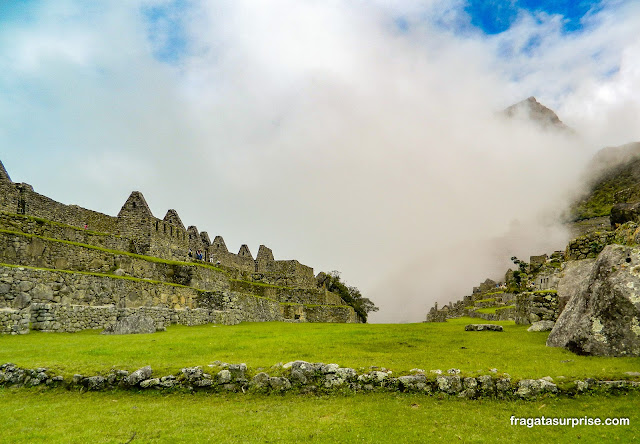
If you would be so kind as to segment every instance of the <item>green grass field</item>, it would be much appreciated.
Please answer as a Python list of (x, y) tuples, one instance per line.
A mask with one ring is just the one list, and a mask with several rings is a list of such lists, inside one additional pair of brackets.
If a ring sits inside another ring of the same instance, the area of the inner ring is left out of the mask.
[[(317, 396), (288, 393), (283, 395), (134, 392), (126, 391), (86, 392), (40, 388), (0, 388), (0, 443), (65, 442), (224, 442), (479, 442), (496, 441), (525, 442), (637, 442), (640, 438), (640, 392), (610, 396), (546, 397), (537, 401), (495, 400), (467, 400), (441, 395), (366, 393)], [(505, 332), (464, 332), (464, 325), (483, 321), (469, 318), (439, 323), (403, 324), (339, 324), (245, 323), (234, 326), (206, 325), (195, 327), (171, 326), (165, 332), (148, 335), (102, 336), (97, 330), (74, 333), (32, 333), (22, 336), (0, 336), (0, 362), (12, 362), (22, 367), (48, 367), (64, 375), (105, 373), (112, 368), (132, 370), (151, 364), (155, 375), (178, 373), (181, 367), (208, 364), (216, 360), (248, 364), (251, 373), (263, 369), (274, 376), (278, 372), (272, 365), (297, 359), (363, 369), (375, 365), (393, 370), (396, 377), (414, 368), (433, 369), (461, 368), (464, 374), (488, 373), (493, 367), (515, 379), (563, 376), (568, 379), (594, 377), (604, 379), (625, 377), (624, 372), (640, 370), (640, 358), (604, 358), (577, 356), (564, 350), (544, 346), (548, 333), (531, 333), (509, 321), (497, 322), (505, 327)], [(512, 415), (519, 417), (569, 417), (630, 418), (630, 426), (539, 426), (531, 428), (509, 423)]]
[[(639, 394), (611, 397), (582, 396), (575, 399), (546, 399), (534, 402), (516, 401), (470, 401), (414, 395), (386, 394), (379, 393), (324, 397), (288, 394), (284, 396), (183, 394), (162, 395), (158, 393), (100, 392), (79, 393), (60, 390), (0, 389), (0, 443), (126, 443), (133, 437), (132, 443), (220, 442), (225, 443), (323, 442), (331, 443), (516, 442), (638, 442), (640, 434)], [(630, 426), (539, 426), (531, 428), (511, 424), (511, 415), (518, 417), (554, 417), (629, 418)]]
[(182, 367), (209, 364), (216, 360), (232, 363), (246, 363), (252, 371), (299, 359), (313, 362), (336, 363), (344, 367), (365, 368), (376, 366), (393, 370), (396, 375), (405, 374), (415, 367), (424, 370), (458, 368), (465, 374), (488, 373), (492, 367), (517, 379), (563, 376), (568, 379), (592, 377), (601, 378), (623, 378), (624, 372), (640, 371), (640, 358), (612, 358), (577, 356), (563, 349), (546, 347), (545, 343), (548, 333), (529, 333), (526, 326), (515, 325), (512, 321), (498, 321), (505, 328), (505, 332), (464, 332), (464, 325), (485, 321), (463, 317), (443, 323), (383, 324), (243, 323), (235, 326), (209, 325), (191, 327), (171, 326), (165, 332), (148, 335), (126, 335), (120, 336), (100, 335), (98, 330), (75, 333), (45, 333), (33, 332), (25, 336), (0, 336), (0, 362), (11, 362), (23, 367), (48, 367), (63, 375), (104, 373), (113, 368), (133, 370), (150, 364), (156, 375), (179, 372)]

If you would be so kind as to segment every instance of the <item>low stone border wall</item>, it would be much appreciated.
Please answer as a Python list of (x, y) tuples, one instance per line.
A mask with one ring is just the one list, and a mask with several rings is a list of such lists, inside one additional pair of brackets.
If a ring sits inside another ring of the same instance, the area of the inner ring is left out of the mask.
[(67, 379), (52, 374), (47, 368), (25, 369), (9, 363), (0, 365), (0, 386), (25, 387), (45, 386), (95, 391), (120, 389), (131, 390), (204, 390), (212, 392), (297, 393), (335, 393), (379, 391), (421, 393), (427, 395), (451, 396), (469, 399), (486, 398), (534, 400), (545, 396), (573, 396), (577, 394), (594, 392), (617, 393), (640, 390), (640, 382), (622, 380), (614, 381), (603, 381), (592, 379), (578, 380), (558, 386), (551, 378), (512, 380), (509, 375), (483, 375), (476, 377), (461, 377), (458, 369), (450, 369), (444, 374), (439, 370), (429, 372), (429, 378), (422, 370), (414, 369), (411, 375), (393, 377), (392, 372), (384, 369), (367, 371), (359, 374), (353, 368), (343, 368), (336, 364), (311, 363), (303, 361), (294, 361), (279, 367), (276, 371), (284, 376), (271, 376), (264, 371), (251, 376), (245, 364), (230, 364), (217, 362), (207, 368), (197, 367), (184, 367), (178, 375), (155, 376), (150, 366), (144, 367), (133, 372), (112, 369), (107, 374), (89, 376), (77, 374)]

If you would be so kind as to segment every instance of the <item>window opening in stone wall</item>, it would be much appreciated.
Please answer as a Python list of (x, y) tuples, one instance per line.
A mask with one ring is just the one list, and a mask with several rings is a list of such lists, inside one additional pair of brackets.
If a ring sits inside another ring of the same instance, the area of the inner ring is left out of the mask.
[(132, 206), (135, 210), (136, 206), (136, 203), (134, 202), (132, 202)]
[(156, 221), (155, 226), (156, 231), (159, 231), (159, 223), (160, 222)]
[(167, 224), (163, 223), (163, 233), (167, 234), (166, 233), (166, 225)]
[(170, 226), (170, 235), (172, 238), (173, 234), (173, 228), (174, 227)]

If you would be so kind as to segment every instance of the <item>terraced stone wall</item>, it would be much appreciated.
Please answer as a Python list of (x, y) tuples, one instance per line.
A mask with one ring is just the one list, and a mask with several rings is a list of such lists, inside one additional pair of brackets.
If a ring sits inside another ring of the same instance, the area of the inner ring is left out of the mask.
[(205, 309), (173, 309), (157, 307), (120, 308), (113, 306), (94, 306), (51, 304), (33, 304), (31, 312), (32, 329), (50, 332), (73, 332), (88, 329), (103, 329), (115, 323), (123, 318), (134, 314), (149, 317), (154, 320), (157, 328), (162, 328), (171, 324), (190, 325), (200, 325), (210, 323), (216, 323), (232, 325), (240, 322), (239, 316), (233, 312), (224, 312)]
[(119, 251), (127, 251), (128, 245), (128, 240), (118, 235), (97, 232), (90, 230), (60, 223), (57, 223), (33, 217), (4, 213), (0, 212), (0, 229), (16, 232), (20, 232), (48, 238), (57, 239), (86, 244)]
[(135, 279), (51, 270), (34, 269), (19, 267), (0, 266), (0, 307), (15, 309), (26, 309), (33, 303), (52, 304), (98, 306), (112, 305), (119, 308), (150, 306), (178, 309), (188, 307), (197, 309), (197, 302), (200, 292), (192, 288), (168, 284)]
[(224, 272), (209, 268), (186, 264), (182, 265), (148, 260), (132, 255), (120, 254), (103, 250), (16, 233), (0, 232), (0, 262), (8, 264), (24, 265), (44, 268), (101, 273), (109, 273), (117, 271), (124, 275), (143, 279), (148, 279), (189, 286), (205, 290), (229, 289), (228, 278)]
[(539, 292), (527, 292), (516, 295), (515, 322), (518, 324), (531, 324), (535, 322), (543, 320), (556, 321), (559, 315), (558, 293), (554, 291), (541, 291)]

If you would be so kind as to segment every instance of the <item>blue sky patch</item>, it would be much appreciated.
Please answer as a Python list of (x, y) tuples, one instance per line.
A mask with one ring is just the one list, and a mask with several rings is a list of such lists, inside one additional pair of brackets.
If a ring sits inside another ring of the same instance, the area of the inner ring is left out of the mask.
[(40, 0), (7, 1), (0, 0), (0, 23), (27, 23), (32, 21), (35, 15), (34, 11), (36, 6), (40, 4)]
[(188, 0), (175, 0), (165, 5), (144, 8), (142, 12), (148, 23), (148, 28), (149, 38), (153, 46), (155, 57), (164, 62), (171, 63), (177, 63), (187, 51), (188, 47), (188, 39), (183, 21), (186, 12), (190, 6)]
[(583, 19), (586, 15), (596, 13), (602, 9), (602, 0), (473, 0), (469, 0), (464, 10), (471, 18), (472, 25), (489, 35), (498, 34), (507, 30), (516, 20), (521, 10), (536, 13), (544, 12), (550, 15), (562, 15), (565, 21), (563, 30), (567, 33), (579, 31), (583, 28)]

